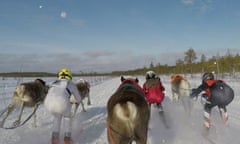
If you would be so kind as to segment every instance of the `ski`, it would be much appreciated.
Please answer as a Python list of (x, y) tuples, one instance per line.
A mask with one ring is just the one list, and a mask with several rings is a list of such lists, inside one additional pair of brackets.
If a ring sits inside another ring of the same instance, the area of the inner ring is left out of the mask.
[[(73, 132), (73, 137), (72, 138), (74, 139), (71, 139), (75, 142), (79, 141), (80, 136), (81, 136), (84, 131), (84, 129), (83, 128), (79, 128), (79, 129)], [(77, 142), (76, 144), (78, 144)]]
[(209, 135), (203, 134), (202, 135), (206, 141), (207, 140), (210, 144), (215, 144), (217, 143), (208, 136)]
[(165, 114), (163, 110), (161, 111), (159, 111), (160, 118), (164, 125), (166, 129), (169, 129), (170, 127), (167, 122)]
[(202, 133), (202, 135), (206, 141), (207, 140), (210, 144), (215, 144), (218, 143), (214, 141), (213, 138), (214, 137), (213, 134), (214, 133), (216, 132), (216, 128), (212, 125), (212, 127), (208, 129), (205, 129)]

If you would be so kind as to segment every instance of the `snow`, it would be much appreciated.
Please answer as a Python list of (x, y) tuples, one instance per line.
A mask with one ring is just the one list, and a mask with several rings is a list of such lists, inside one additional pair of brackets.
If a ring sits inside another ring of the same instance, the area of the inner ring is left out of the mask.
[[(223, 126), (217, 107), (213, 109), (211, 117), (213, 126), (207, 137), (203, 127), (203, 105), (201, 104), (199, 99), (193, 102), (194, 105), (192, 111), (192, 115), (188, 116), (185, 112), (180, 102), (172, 102), (170, 97), (171, 93), (170, 88), (170, 75), (162, 75), (161, 78), (166, 90), (166, 97), (164, 100), (163, 105), (165, 112), (165, 118), (166, 122), (165, 124), (158, 113), (157, 109), (153, 106), (151, 110), (151, 117), (149, 125), (148, 138), (148, 144), (210, 144), (214, 142), (217, 144), (225, 144), (229, 143), (234, 144), (240, 144), (240, 138), (238, 136), (240, 132), (240, 106), (239, 108), (240, 101), (239, 97), (240, 93), (239, 86), (239, 79), (228, 78), (222, 79), (225, 81), (235, 90), (235, 98), (231, 104), (227, 107), (229, 118), (227, 125)], [(84, 101), (87, 112), (82, 112), (80, 106), (73, 122), (73, 132), (72, 132), (74, 144), (107, 144), (106, 123), (106, 118), (107, 114), (106, 109), (106, 105), (109, 98), (116, 90), (120, 83), (120, 77), (82, 77), (90, 82), (91, 86), (90, 90), (90, 94), (92, 105), (88, 106), (85, 101)], [(32, 127), (32, 123), (33, 119), (31, 119), (24, 125), (15, 129), (0, 129), (0, 144), (50, 144), (50, 140), (53, 117), (46, 110), (42, 104), (37, 111), (37, 128)], [(0, 81), (0, 91), (1, 97), (0, 108), (0, 112), (4, 110), (10, 102), (13, 90), (19, 82), (19, 80), (14, 78), (7, 78)], [(187, 76), (187, 78), (190, 82), (192, 88), (197, 87), (201, 81), (199, 75), (194, 75), (194, 77)], [(12, 121), (17, 118), (17, 110), (10, 115), (6, 122), (6, 125), (11, 125)], [(30, 114), (32, 109), (26, 108), (23, 115), (22, 120), (24, 120)], [(41, 78), (48, 83), (52, 82), (55, 78)], [(144, 76), (138, 76), (141, 86), (144, 81)], [(26, 81), (33, 80), (33, 78), (25, 78), (20, 81)], [(77, 81), (79, 78), (77, 77), (73, 80)], [(166, 128), (166, 123), (170, 128)]]

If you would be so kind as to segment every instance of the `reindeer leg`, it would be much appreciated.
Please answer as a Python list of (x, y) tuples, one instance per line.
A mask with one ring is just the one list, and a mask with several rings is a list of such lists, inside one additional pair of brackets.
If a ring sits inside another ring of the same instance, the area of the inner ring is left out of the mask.
[(82, 106), (82, 109), (85, 113), (86, 111), (84, 107), (84, 104), (81, 100), (80, 102)]
[(6, 114), (2, 121), (1, 121), (0, 125), (3, 126), (5, 122), (5, 121), (9, 115), (10, 113), (11, 115), (11, 112), (15, 109), (15, 105), (14, 104), (10, 104), (7, 108)]
[(23, 112), (24, 106), (24, 100), (21, 104), (20, 112), (18, 118), (13, 124), (14, 126), (18, 126), (20, 124), (21, 118)]
[(72, 104), (74, 108), (72, 109), (74, 109), (73, 114), (72, 118), (73, 117), (75, 117), (77, 110), (79, 106), (79, 103), (76, 103)]
[(90, 96), (88, 92), (87, 96), (88, 100), (87, 104), (90, 105), (91, 105)]
[(176, 97), (174, 91), (172, 89), (172, 101), (176, 101)]

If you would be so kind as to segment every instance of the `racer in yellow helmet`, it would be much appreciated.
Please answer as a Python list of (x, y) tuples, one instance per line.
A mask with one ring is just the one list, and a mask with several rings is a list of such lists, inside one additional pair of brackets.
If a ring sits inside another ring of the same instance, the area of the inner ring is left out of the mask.
[[(72, 80), (72, 76), (70, 71), (66, 69), (63, 69), (59, 71), (57, 76), (57, 80), (56, 80), (50, 84), (48, 92), (44, 101), (44, 105), (45, 107), (53, 116), (52, 139), (51, 137), (52, 144), (56, 144), (60, 142), (60, 134), (63, 133), (64, 137), (64, 141), (66, 144), (68, 143), (72, 143), (72, 135), (71, 137), (72, 129), (72, 114), (71, 112), (72, 104), (77, 104), (81, 103), (81, 96), (76, 85)], [(60, 130), (62, 129), (63, 131)]]
[(70, 71), (69, 70), (64, 68), (65, 69), (61, 69), (58, 73), (58, 79), (61, 79), (72, 80), (72, 75)]

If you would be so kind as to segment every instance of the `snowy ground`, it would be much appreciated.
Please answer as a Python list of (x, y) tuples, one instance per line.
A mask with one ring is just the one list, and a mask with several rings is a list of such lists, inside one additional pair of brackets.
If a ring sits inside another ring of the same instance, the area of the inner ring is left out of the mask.
[[(210, 144), (214, 143), (219, 144), (240, 144), (240, 138), (238, 136), (240, 132), (240, 101), (239, 97), (240, 93), (239, 86), (239, 79), (224, 79), (235, 91), (235, 99), (228, 107), (229, 120), (227, 126), (223, 126), (217, 109), (215, 107), (212, 111), (212, 120), (213, 126), (207, 137), (202, 125), (203, 125), (203, 110), (200, 100), (196, 101), (192, 101), (194, 105), (191, 117), (187, 116), (182, 107), (181, 103), (171, 102), (170, 95), (170, 76), (161, 76), (162, 81), (166, 89), (166, 97), (163, 104), (165, 112), (166, 123), (164, 124), (155, 107), (152, 107), (148, 136), (148, 144)], [(90, 94), (92, 102), (92, 105), (88, 106), (85, 104), (87, 112), (82, 112), (80, 108), (73, 122), (73, 138), (75, 144), (107, 144), (106, 127), (106, 104), (109, 98), (116, 90), (120, 83), (120, 77), (114, 77), (110, 78), (104, 77), (85, 77), (91, 84)], [(32, 120), (29, 121), (24, 125), (15, 129), (8, 130), (4, 129), (0, 129), (0, 144), (50, 144), (51, 127), (52, 121), (52, 117), (45, 109), (42, 104), (37, 111), (37, 128), (33, 128), (31, 124)], [(0, 95), (1, 93), (0, 112), (8, 105), (13, 91), (18, 82), (18, 79), (10, 78), (0, 81)], [(193, 78), (188, 77), (192, 88), (197, 87), (200, 83), (200, 79), (198, 75)], [(9, 118), (6, 124), (10, 125), (12, 120), (16, 118), (17, 112), (16, 110)], [(32, 110), (30, 109), (26, 109), (22, 119), (26, 118)], [(140, 76), (139, 75), (140, 85), (142, 85), (144, 81), (144, 77)], [(51, 82), (55, 78), (43, 78), (46, 82)], [(21, 81), (27, 81), (32, 80), (31, 78), (25, 78)], [(166, 124), (170, 127), (166, 128), (165, 124)], [(79, 78), (75, 78), (76, 81)]]

